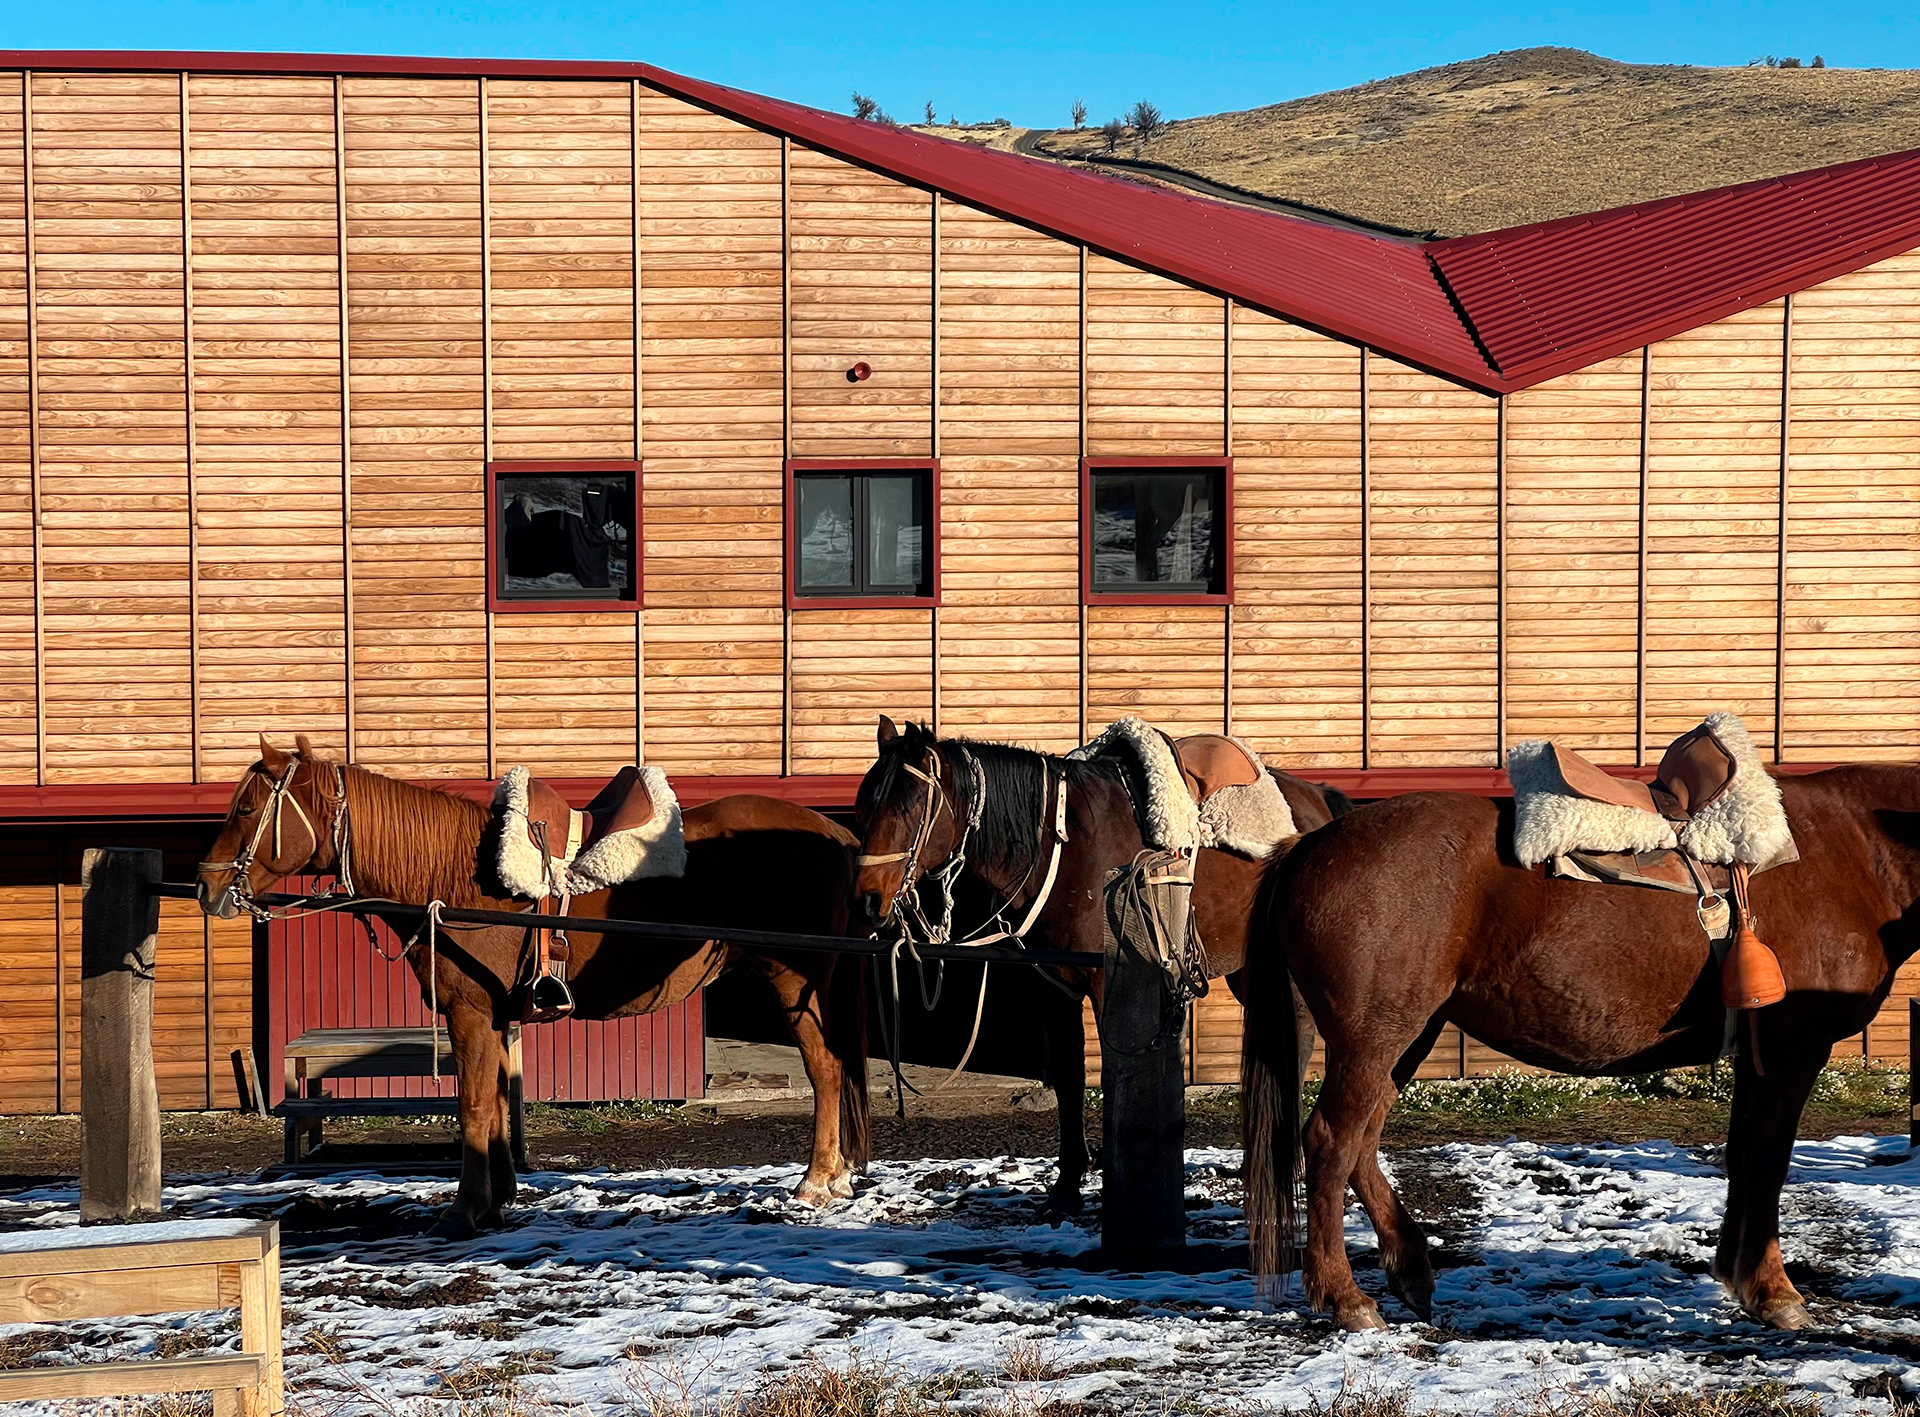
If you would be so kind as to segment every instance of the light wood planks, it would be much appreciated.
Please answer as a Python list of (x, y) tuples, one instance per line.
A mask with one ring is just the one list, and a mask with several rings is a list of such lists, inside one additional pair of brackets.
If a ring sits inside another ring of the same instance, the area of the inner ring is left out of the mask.
[(180, 83), (177, 75), (37, 74), (32, 77), (45, 618), (46, 781), (191, 781), (194, 761), (191, 713)]
[(877, 718), (883, 712), (898, 722), (930, 718), (931, 648), (930, 611), (918, 609), (859, 610), (809, 609), (792, 612), (793, 765), (796, 773), (863, 773), (875, 758)]
[(1373, 359), (1369, 373), (1371, 620), (1371, 766), (1494, 765), (1497, 761), (1497, 411), (1495, 401), (1381, 358)]
[(1087, 451), (1090, 456), (1215, 455), (1224, 452), (1225, 374), (1224, 301), (1166, 277), (1133, 268), (1103, 256), (1089, 255), (1087, 263)]
[(940, 614), (940, 717), (943, 732), (1019, 742), (1054, 752), (1075, 746), (1079, 679), (1078, 598), (1079, 252), (1064, 242), (942, 198), (939, 301), (943, 607)]
[(487, 771), (488, 707), (484, 594), (482, 273), (478, 85), (472, 80), (353, 78), (342, 83), (346, 167), (354, 521), (356, 738), (359, 759), (370, 767), (414, 776), (482, 777)]
[[(792, 424), (791, 457), (903, 457), (931, 455), (932, 355), (932, 199), (928, 193), (795, 144), (790, 157)], [(871, 378), (850, 382), (846, 372), (860, 360), (871, 364)]]
[[(636, 396), (632, 86), (628, 84), (495, 80), (487, 84), (488, 229), (492, 457), (496, 460), (628, 459), (634, 455)], [(490, 685), (497, 767), (524, 762), (536, 773), (583, 776), (606, 772), (638, 759), (639, 633), (632, 607), (603, 613), (509, 613), (494, 616)]]
[(1844, 761), (1884, 758), (1910, 761), (1920, 755), (1920, 255), (1910, 253), (1798, 294), (1793, 300), (1784, 734), (1789, 761)]
[(781, 765), (782, 639), (782, 214), (779, 141), (666, 96), (641, 91), (639, 121), (643, 448), (646, 459), (647, 760), (673, 773), (778, 773)]
[(204, 76), (188, 83), (194, 420), (202, 776), (214, 782), (233, 779), (258, 757), (258, 733), (305, 731), (324, 749), (345, 747), (345, 613), (342, 551), (340, 346), (333, 83), (330, 79)]
[(1674, 737), (1721, 707), (1740, 712), (1756, 744), (1770, 752), (1774, 739), (1782, 367), (1782, 306), (1775, 302), (1654, 345), (1650, 352), (1646, 690), (1646, 752), (1654, 762)]
[(1559, 738), (1600, 762), (1631, 762), (1635, 755), (1638, 667), (1641, 356), (1636, 352), (1507, 397), (1506, 701), (1508, 743), (1541, 736)]
[(1236, 591), (1233, 612), (1234, 731), (1279, 762), (1302, 766), (1361, 766), (1360, 404), (1358, 351), (1245, 306), (1234, 307), (1233, 424)]
[(33, 527), (33, 444), (24, 132), (24, 79), (20, 73), (0, 74), (0, 783), (34, 783), (38, 776), (38, 676), (36, 666), (35, 545)]

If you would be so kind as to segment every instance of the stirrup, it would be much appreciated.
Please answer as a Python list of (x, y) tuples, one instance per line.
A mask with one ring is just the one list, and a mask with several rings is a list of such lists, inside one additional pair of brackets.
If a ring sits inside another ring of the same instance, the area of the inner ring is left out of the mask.
[(551, 968), (534, 979), (530, 989), (528, 1004), (530, 1022), (552, 1022), (569, 1015), (574, 1011), (575, 1001), (563, 973)]

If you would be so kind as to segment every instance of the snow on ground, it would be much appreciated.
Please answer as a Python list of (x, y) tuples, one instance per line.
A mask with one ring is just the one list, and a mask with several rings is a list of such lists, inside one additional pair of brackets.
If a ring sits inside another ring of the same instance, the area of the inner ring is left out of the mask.
[[(602, 1411), (643, 1412), (649, 1393), (718, 1398), (816, 1356), (841, 1366), (856, 1352), (958, 1390), (1024, 1376), (1028, 1393), (1164, 1412), (1176, 1395), (1201, 1408), (1300, 1405), (1349, 1385), (1411, 1389), (1419, 1407), (1469, 1411), (1543, 1390), (1667, 1380), (1687, 1387), (1777, 1379), (1824, 1394), (1833, 1412), (1885, 1409), (1855, 1394), (1911, 1371), (1920, 1359), (1920, 1165), (1899, 1137), (1856, 1137), (1799, 1145), (1785, 1205), (1788, 1264), (1815, 1307), (1817, 1332), (1778, 1336), (1744, 1320), (1705, 1271), (1726, 1188), (1711, 1152), (1668, 1144), (1448, 1146), (1396, 1156), (1396, 1169), (1450, 1213), (1437, 1238), (1437, 1328), (1420, 1325), (1385, 1293), (1365, 1219), (1353, 1211), (1348, 1238), (1362, 1282), (1397, 1326), (1389, 1333), (1349, 1337), (1298, 1311), (1260, 1312), (1245, 1268), (1236, 1151), (1188, 1152), (1188, 1209), (1201, 1272), (1124, 1274), (1099, 1269), (1092, 1221), (1051, 1229), (1036, 1218), (1052, 1163), (1018, 1159), (877, 1163), (854, 1201), (820, 1214), (790, 1200), (800, 1166), (625, 1173), (544, 1171), (527, 1177), (507, 1230), (455, 1245), (422, 1235), (453, 1182), (348, 1173), (322, 1182), (176, 1181), (164, 1199), (178, 1216), (279, 1215), (283, 1223), (289, 1379), (310, 1410), (344, 1414), (412, 1412), (516, 1374), (529, 1397)], [(217, 1321), (195, 1317), (72, 1326), (83, 1340), (40, 1358), (133, 1356), (180, 1342), (180, 1330)], [(0, 1227), (71, 1225), (77, 1196), (69, 1187), (0, 1194)]]

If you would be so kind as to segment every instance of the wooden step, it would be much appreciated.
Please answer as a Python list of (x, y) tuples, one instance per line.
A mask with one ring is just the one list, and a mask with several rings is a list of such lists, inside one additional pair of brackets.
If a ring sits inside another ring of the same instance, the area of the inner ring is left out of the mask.
[(216, 1391), (256, 1386), (262, 1381), (265, 1359), (258, 1353), (220, 1354), (128, 1362), (78, 1364), (0, 1370), (0, 1402), (58, 1398), (98, 1398), (169, 1392)]
[(457, 1115), (459, 1099), (451, 1097), (430, 1097), (344, 1098), (287, 1098), (275, 1109), (278, 1115), (285, 1117), (321, 1116), (326, 1117), (363, 1116)]

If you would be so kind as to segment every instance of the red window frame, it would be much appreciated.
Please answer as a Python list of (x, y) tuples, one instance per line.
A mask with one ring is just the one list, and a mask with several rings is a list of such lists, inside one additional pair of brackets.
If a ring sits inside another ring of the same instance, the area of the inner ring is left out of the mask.
[[(1080, 586), (1082, 603), (1090, 605), (1224, 605), (1233, 603), (1235, 564), (1235, 532), (1233, 516), (1233, 457), (1222, 456), (1130, 456), (1084, 457), (1080, 460)], [(1093, 584), (1093, 512), (1092, 479), (1097, 471), (1128, 469), (1211, 469), (1221, 473), (1221, 512), (1223, 520), (1223, 560), (1220, 592), (1118, 592), (1096, 591)]]
[[(575, 460), (497, 461), (485, 464), (485, 565), (487, 608), (493, 613), (534, 613), (569, 612), (618, 613), (644, 607), (644, 520), (643, 463), (639, 460)], [(631, 473), (633, 490), (632, 586), (630, 593), (616, 598), (564, 599), (512, 599), (501, 596), (498, 555), (499, 485), (502, 476), (572, 474), (582, 475)]]
[[(792, 458), (785, 460), (783, 476), (783, 579), (787, 609), (850, 609), (939, 608), (942, 602), (940, 460), (934, 457), (914, 458)], [(924, 596), (809, 595), (800, 592), (797, 585), (798, 560), (795, 547), (796, 474), (811, 472), (845, 472), (851, 474), (890, 471), (924, 471), (929, 477), (928, 542), (931, 593)]]

